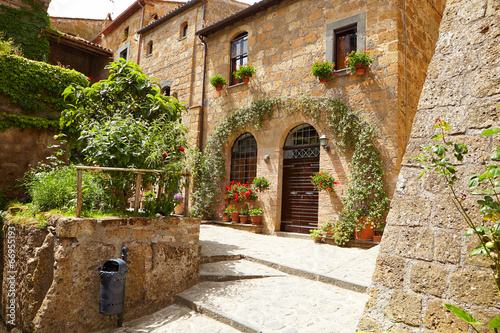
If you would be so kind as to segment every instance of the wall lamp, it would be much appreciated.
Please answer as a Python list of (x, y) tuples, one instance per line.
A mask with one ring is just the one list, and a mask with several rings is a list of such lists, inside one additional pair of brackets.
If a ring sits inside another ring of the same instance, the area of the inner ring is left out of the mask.
[(328, 152), (330, 151), (330, 147), (328, 146), (328, 142), (329, 138), (325, 135), (322, 135), (319, 139), (320, 145)]

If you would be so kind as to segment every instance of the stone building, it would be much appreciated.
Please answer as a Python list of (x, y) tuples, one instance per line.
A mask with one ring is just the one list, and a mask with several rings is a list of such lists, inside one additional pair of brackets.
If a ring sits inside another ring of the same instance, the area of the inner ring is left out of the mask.
[(89, 41), (97, 37), (99, 33), (111, 20), (109, 15), (105, 20), (95, 19), (70, 18), (64, 17), (50, 17), (51, 27), (56, 30), (61, 31), (69, 35), (82, 38)]
[[(439, 0), (422, 3), (417, 1), (350, 2), (346, 4), (340, 1), (264, 0), (201, 29), (197, 28), (196, 34), (201, 37), (206, 45), (206, 68), (203, 72), (203, 50), (198, 51), (190, 64), (181, 65), (175, 62), (183, 50), (164, 37), (163, 31), (182, 26), (169, 17), (160, 20), (141, 30), (143, 50), (149, 50), (147, 45), (154, 45), (150, 56), (141, 59), (140, 64), (144, 71), (177, 92), (179, 101), (188, 103), (190, 111), (186, 121), (191, 131), (200, 131), (198, 144), (202, 148), (216, 125), (232, 111), (267, 97), (297, 97), (303, 95), (338, 98), (353, 109), (357, 109), (380, 133), (379, 147), (381, 151), (390, 195), (394, 192), (397, 177), (428, 64), (433, 54), (439, 25), (445, 3)], [(327, 219), (335, 219), (341, 208), (340, 198), (345, 190), (349, 172), (349, 154), (342, 153), (330, 143), (332, 149), (328, 152), (317, 145), (304, 153), (312, 155), (308, 159), (289, 159), (286, 151), (293, 150), (293, 137), (310, 135), (312, 140), (322, 135), (330, 136), (323, 118), (316, 122), (301, 114), (286, 115), (283, 111), (265, 120), (260, 132), (247, 127), (231, 137), (225, 148), (227, 178), (221, 189), (232, 179), (241, 180), (263, 175), (274, 184), (270, 191), (260, 196), (264, 211), (264, 232), (271, 233), (277, 230), (306, 232)], [(316, 195), (310, 191), (300, 192), (285, 186), (293, 177), (300, 177), (302, 183), (307, 183), (309, 174), (320, 169), (330, 171), (342, 183), (337, 192), (339, 196)], [(349, 76), (343, 66), (344, 52), (361, 48), (370, 50), (377, 59), (364, 76)], [(324, 86), (310, 75), (310, 67), (315, 59), (328, 59), (338, 63), (338, 75)], [(234, 82), (231, 74), (237, 62), (254, 64), (258, 72), (248, 84)], [(210, 87), (208, 79), (215, 74), (221, 74), (232, 83), (220, 93)], [(313, 206), (309, 220), (289, 214), (288, 208), (291, 201), (308, 209)], [(245, 164), (244, 170), (237, 176), (235, 164)], [(235, 160), (237, 154), (249, 154), (247, 159)], [(184, 75), (182, 80), (169, 79), (166, 74), (176, 77)], [(307, 169), (302, 172), (295, 165), (301, 164)], [(214, 207), (222, 206), (222, 195)], [(172, 63), (172, 67), (162, 68), (165, 62)]]

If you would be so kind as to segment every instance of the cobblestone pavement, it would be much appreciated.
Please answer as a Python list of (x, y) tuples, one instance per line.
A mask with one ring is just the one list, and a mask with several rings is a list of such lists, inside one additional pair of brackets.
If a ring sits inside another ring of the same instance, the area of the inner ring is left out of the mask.
[[(312, 273), (368, 287), (374, 269), (378, 246), (368, 250), (355, 248), (342, 248), (325, 244), (315, 244), (311, 239), (299, 239), (253, 234), (243, 231), (210, 225), (202, 225), (200, 235), (201, 255), (218, 261), (202, 264), (200, 268), (200, 283), (176, 296), (177, 303), (154, 314), (124, 324), (125, 328), (105, 330), (101, 333), (164, 332), (201, 333), (233, 332), (328, 333), (354, 333), (368, 297), (366, 293), (340, 288), (334, 284), (314, 281), (307, 275)], [(283, 267), (293, 268), (293, 275), (287, 274)], [(268, 263), (279, 265), (278, 269), (271, 268)], [(239, 254), (248, 258), (236, 261)]]

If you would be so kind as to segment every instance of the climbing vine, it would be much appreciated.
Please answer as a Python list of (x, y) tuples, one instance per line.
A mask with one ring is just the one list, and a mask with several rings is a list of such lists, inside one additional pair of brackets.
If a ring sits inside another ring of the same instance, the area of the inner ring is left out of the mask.
[(211, 206), (215, 199), (220, 193), (220, 183), (225, 179), (225, 161), (223, 150), (230, 136), (237, 134), (243, 128), (248, 125), (260, 130), (264, 116), (271, 116), (278, 107), (290, 114), (299, 112), (317, 122), (322, 114), (326, 114), (327, 125), (335, 136), (335, 143), (343, 150), (349, 147), (352, 151), (350, 180), (346, 195), (343, 199), (344, 207), (336, 227), (334, 237), (336, 243), (342, 245), (349, 240), (357, 226), (360, 216), (367, 216), (382, 221), (389, 208), (389, 201), (383, 181), (384, 174), (381, 157), (375, 145), (374, 140), (377, 136), (373, 127), (369, 124), (357, 113), (335, 98), (319, 98), (305, 97), (293, 98), (269, 98), (254, 102), (249, 106), (242, 107), (232, 112), (219, 123), (209, 137), (203, 154), (199, 153), (194, 153), (191, 161), (195, 186), (193, 212), (199, 216), (203, 214), (209, 215), (213, 213)]
[(15, 55), (0, 55), (0, 92), (10, 97), (11, 101), (19, 105), (27, 114), (39, 114), (48, 107), (56, 110), (61, 111), (67, 108), (67, 104), (61, 95), (65, 88), (73, 83), (83, 86), (88, 86), (88, 79), (81, 73), (74, 70), (70, 70), (40, 62), (34, 61)]
[(20, 46), (24, 56), (31, 59), (44, 60), (49, 53), (50, 47), (47, 38), (40, 36), (41, 29), (50, 29), (50, 20), (48, 14), (40, 4), (32, 0), (23, 0), (24, 3), (28, 4), (30, 8), (26, 7), (14, 8), (0, 3), (0, 31), (4, 32), (6, 38), (12, 38), (15, 44)]
[(27, 116), (21, 116), (7, 113), (3, 112), (0, 112), (0, 131), (4, 131), (8, 128), (14, 127), (22, 129), (27, 128), (36, 128), (41, 129), (43, 128), (55, 130), (60, 130), (59, 120), (50, 120), (43, 118)]

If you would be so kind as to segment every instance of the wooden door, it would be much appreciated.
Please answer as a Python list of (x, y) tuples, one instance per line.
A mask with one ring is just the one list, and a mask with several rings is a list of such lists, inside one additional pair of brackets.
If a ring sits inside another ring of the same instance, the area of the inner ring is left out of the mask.
[(283, 159), (283, 192), (281, 222), (281, 231), (304, 233), (309, 234), (309, 230), (317, 228), (318, 224), (318, 191), (315, 191), (310, 177), (313, 173), (319, 172), (319, 156), (314, 157), (300, 158)]

